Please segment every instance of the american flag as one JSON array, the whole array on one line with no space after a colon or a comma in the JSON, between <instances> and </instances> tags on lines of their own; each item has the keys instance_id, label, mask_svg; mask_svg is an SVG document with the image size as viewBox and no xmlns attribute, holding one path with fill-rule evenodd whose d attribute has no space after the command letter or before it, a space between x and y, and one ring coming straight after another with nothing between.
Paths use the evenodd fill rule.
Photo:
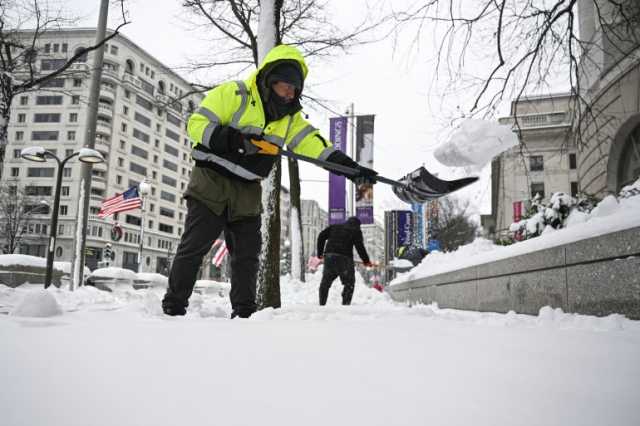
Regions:
<instances>
[{"instance_id":1,"label":"american flag","mask_svg":"<svg viewBox=\"0 0 640 426\"><path fill-rule=\"evenodd\" d=\"M228 253L228 249L226 245L226 242L223 240L217 239L213 246L214 248L219 244L218 250L215 254L212 259L212 263L217 267L220 267L224 259Z\"/></svg>"},{"instance_id":2,"label":"american flag","mask_svg":"<svg viewBox=\"0 0 640 426\"><path fill-rule=\"evenodd\" d=\"M138 187L135 186L128 189L123 193L107 199L103 200L97 217L103 218L107 217L115 213L141 208L142 204L142 201L139 195Z\"/></svg>"}]
</instances>

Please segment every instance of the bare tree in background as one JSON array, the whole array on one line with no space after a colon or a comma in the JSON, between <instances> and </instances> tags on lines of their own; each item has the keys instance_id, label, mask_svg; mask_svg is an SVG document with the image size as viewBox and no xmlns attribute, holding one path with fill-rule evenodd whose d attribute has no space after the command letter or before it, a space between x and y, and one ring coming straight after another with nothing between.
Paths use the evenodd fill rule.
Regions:
<instances>
[{"instance_id":1,"label":"bare tree in background","mask_svg":"<svg viewBox=\"0 0 640 426\"><path fill-rule=\"evenodd\" d=\"M227 66L233 73L259 66L258 33L261 5L259 0L184 0L183 6L192 13L196 30L211 34L211 45L215 47L205 61L198 61L191 65L193 69L220 69ZM359 38L378 26L381 22L369 23L369 18L365 16L360 24L356 24L350 32L345 32L332 23L327 14L325 2L317 0L274 0L276 35L276 44L284 43L294 45L300 49L305 57L332 55L361 43ZM279 209L281 166L279 160L269 177L267 187L270 192L266 197L268 201L265 210L273 213L268 218L268 228L262 231L269 236L265 239L263 235L263 259L265 264L261 265L258 282L258 303L260 308L269 306L280 307L279 277L280 223ZM290 164L291 205L300 213L300 183L295 160L289 160ZM304 271L304 260L301 253L297 257L301 263L299 270ZM298 234L302 237L302 230L298 228ZM296 221L301 229L301 220Z\"/></svg>"},{"instance_id":2,"label":"bare tree in background","mask_svg":"<svg viewBox=\"0 0 640 426\"><path fill-rule=\"evenodd\" d=\"M596 67L599 73L605 72L606 63L613 64L635 53L640 45L640 1L631 0L424 0L412 9L395 14L398 31L406 33L414 31L414 41L416 45L428 38L434 42L436 51L436 80L443 77L448 85L444 95L468 93L466 104L459 104L455 119L471 115L492 116L501 102L513 99L517 102L523 95L538 93L558 85L569 86L574 98L573 107L575 119L594 114L587 91L590 87L583 87L586 69ZM598 27L603 33L602 40L595 41L583 28L578 32L578 5L593 7L595 17L589 16L590 23ZM587 20L579 25L589 27ZM578 133L578 144L583 141Z\"/></svg>"},{"instance_id":3,"label":"bare tree in background","mask_svg":"<svg viewBox=\"0 0 640 426\"><path fill-rule=\"evenodd\" d=\"M461 246L472 242L475 238L477 231L477 225L470 219L469 206L469 200L464 202L454 197L446 197L438 201L439 205L438 214L432 230L433 238L440 242L442 250L447 252L455 250Z\"/></svg>"},{"instance_id":4,"label":"bare tree in background","mask_svg":"<svg viewBox=\"0 0 640 426\"><path fill-rule=\"evenodd\" d=\"M0 171L2 168L8 137L7 131L10 119L10 111L13 100L22 93L37 89L45 83L59 76L73 73L72 65L92 51L98 48L116 36L121 28L128 23L123 0L114 1L121 10L123 21L115 30L97 44L66 53L47 53L39 40L49 31L73 24L75 20L63 17L63 11L51 8L48 2L40 0L1 0L0 5ZM50 69L46 70L37 61L43 59L59 59L48 64Z\"/></svg>"},{"instance_id":5,"label":"bare tree in background","mask_svg":"<svg viewBox=\"0 0 640 426\"><path fill-rule=\"evenodd\" d=\"M3 253L10 254L14 253L21 243L31 225L35 223L37 219L36 215L45 215L49 214L49 206L36 196L29 195L28 188L21 187L17 180L3 180L0 184L0 243ZM47 231L45 231L42 236L46 240ZM48 224L48 218L44 221Z\"/></svg>"}]
</instances>

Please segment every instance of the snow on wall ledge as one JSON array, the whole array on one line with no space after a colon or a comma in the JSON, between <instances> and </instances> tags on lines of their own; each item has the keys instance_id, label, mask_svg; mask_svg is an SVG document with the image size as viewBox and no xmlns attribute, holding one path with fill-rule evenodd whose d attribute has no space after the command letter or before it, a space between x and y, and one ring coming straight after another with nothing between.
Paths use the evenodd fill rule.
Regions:
<instances>
[{"instance_id":1,"label":"snow on wall ledge","mask_svg":"<svg viewBox=\"0 0 640 426\"><path fill-rule=\"evenodd\" d=\"M640 319L640 276L637 272L640 268L640 226L512 257L504 258L451 271L393 284L388 288L392 298L398 301L436 303L441 307L481 311L506 312L513 310L519 313L536 314L542 306L561 307L564 311L593 315L623 314L632 319Z\"/></svg>"}]
</instances>

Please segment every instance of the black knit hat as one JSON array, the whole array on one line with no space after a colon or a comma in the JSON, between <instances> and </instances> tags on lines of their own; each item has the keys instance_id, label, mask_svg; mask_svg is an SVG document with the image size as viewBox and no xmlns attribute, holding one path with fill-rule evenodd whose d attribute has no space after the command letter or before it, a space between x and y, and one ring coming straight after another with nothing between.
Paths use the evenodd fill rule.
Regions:
<instances>
[{"instance_id":1,"label":"black knit hat","mask_svg":"<svg viewBox=\"0 0 640 426\"><path fill-rule=\"evenodd\" d=\"M293 62L284 62L276 65L267 75L267 83L269 87L276 82L281 81L291 84L298 90L302 90L302 74L298 65Z\"/></svg>"}]
</instances>

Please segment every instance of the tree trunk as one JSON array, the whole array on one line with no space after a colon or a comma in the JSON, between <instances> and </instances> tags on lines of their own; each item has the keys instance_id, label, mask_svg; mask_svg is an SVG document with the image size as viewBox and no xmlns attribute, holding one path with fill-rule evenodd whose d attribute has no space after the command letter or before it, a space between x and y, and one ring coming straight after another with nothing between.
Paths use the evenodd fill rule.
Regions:
<instances>
[{"instance_id":1,"label":"tree trunk","mask_svg":"<svg viewBox=\"0 0 640 426\"><path fill-rule=\"evenodd\" d=\"M281 307L280 292L280 197L281 166L279 158L268 176L262 183L262 203L263 207L261 232L262 236L262 248L258 273L256 301L259 309L270 307L277 308ZM260 17L258 29L258 58L261 62L267 54L276 44L279 38L276 24L282 5L282 0L262 0L260 4Z\"/></svg>"},{"instance_id":2,"label":"tree trunk","mask_svg":"<svg viewBox=\"0 0 640 426\"><path fill-rule=\"evenodd\" d=\"M280 196L281 166L280 161L277 161L267 179L262 182L262 202L263 206L261 231L262 235L262 248L260 257L257 287L257 299L258 309L269 307L277 308L281 307L280 292Z\"/></svg>"},{"instance_id":3,"label":"tree trunk","mask_svg":"<svg viewBox=\"0 0 640 426\"><path fill-rule=\"evenodd\" d=\"M293 278L305 282L305 268L303 248L303 240L301 216L300 183L298 161L289 157L288 162L290 186L291 222L291 274Z\"/></svg>"},{"instance_id":4,"label":"tree trunk","mask_svg":"<svg viewBox=\"0 0 640 426\"><path fill-rule=\"evenodd\" d=\"M10 109L13 98L12 81L11 77L9 75L0 73L0 174L2 171L4 162L6 147L8 143L8 129L10 118ZM1 174L0 178L2 178Z\"/></svg>"}]
</instances>

